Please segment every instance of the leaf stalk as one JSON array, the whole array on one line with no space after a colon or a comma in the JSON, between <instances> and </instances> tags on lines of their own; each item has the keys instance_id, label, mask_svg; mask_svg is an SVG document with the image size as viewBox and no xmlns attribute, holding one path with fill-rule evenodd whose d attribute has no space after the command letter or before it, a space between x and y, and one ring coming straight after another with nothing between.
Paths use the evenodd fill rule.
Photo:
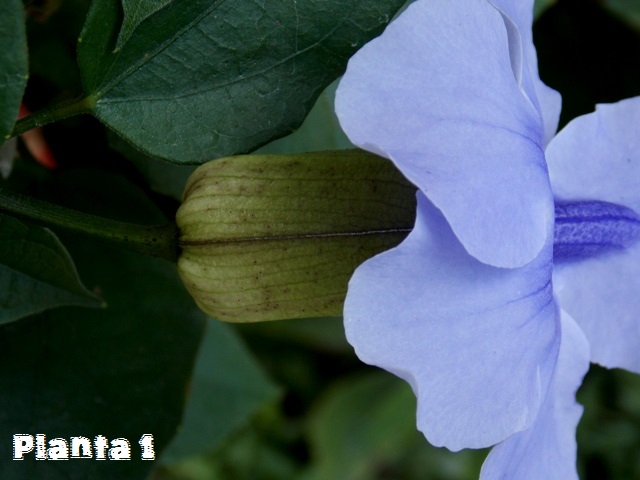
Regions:
<instances>
[{"instance_id":1,"label":"leaf stalk","mask_svg":"<svg viewBox=\"0 0 640 480\"><path fill-rule=\"evenodd\" d=\"M131 251L176 262L179 254L177 239L178 233L177 226L173 223L168 223L164 225L142 225L123 222L70 209L29 197L4 189L0 189L0 212L1 212L45 226L98 239L121 247Z\"/></svg>"},{"instance_id":2,"label":"leaf stalk","mask_svg":"<svg viewBox=\"0 0 640 480\"><path fill-rule=\"evenodd\" d=\"M64 119L74 116L90 112L93 105L93 101L91 97L80 97L60 103L36 112L25 117L17 121L10 136L13 137L35 128L39 127Z\"/></svg>"}]
</instances>

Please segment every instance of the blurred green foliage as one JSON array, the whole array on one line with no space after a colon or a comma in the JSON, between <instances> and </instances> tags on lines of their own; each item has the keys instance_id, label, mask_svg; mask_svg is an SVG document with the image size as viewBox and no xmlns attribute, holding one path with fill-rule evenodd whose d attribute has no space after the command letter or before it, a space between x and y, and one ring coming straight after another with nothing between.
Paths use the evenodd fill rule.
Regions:
<instances>
[{"instance_id":1,"label":"blurred green foliage","mask_svg":"<svg viewBox=\"0 0 640 480\"><path fill-rule=\"evenodd\" d=\"M477 478L485 451L450 452L431 447L415 429L413 396L405 383L359 362L345 340L340 319L324 318L235 326L211 324L192 306L171 265L62 236L86 285L105 298L110 308L98 311L66 307L0 327L0 479L73 478L150 478L154 480L469 480ZM169 166L144 155L107 132L94 118L82 116L47 126L43 131L62 167L53 173L35 165L23 145L9 187L78 208L88 206L101 213L148 221L172 217L190 167ZM637 0L562 0L538 2L539 17L534 30L542 79L563 94L563 124L576 116L593 110L595 104L640 95L640 36ZM592 367L577 397L586 409L578 431L580 479L584 480L640 480L640 378L629 373ZM26 0L30 71L25 102L32 111L80 93L81 83L75 60L76 41L89 5L89 0ZM175 441L158 464L135 462L107 466L94 462L62 468L59 463L7 462L12 434L20 431L63 436L98 433L136 438L143 433L154 433L158 452ZM349 147L332 113L333 85L325 93L298 132L263 147L260 152L276 153Z\"/></svg>"}]
</instances>

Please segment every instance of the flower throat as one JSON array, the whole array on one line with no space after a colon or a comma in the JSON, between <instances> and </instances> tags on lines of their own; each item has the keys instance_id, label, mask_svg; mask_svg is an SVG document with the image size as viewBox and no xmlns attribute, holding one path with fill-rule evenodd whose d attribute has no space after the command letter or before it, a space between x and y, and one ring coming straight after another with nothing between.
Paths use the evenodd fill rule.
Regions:
<instances>
[{"instance_id":1,"label":"flower throat","mask_svg":"<svg viewBox=\"0 0 640 480\"><path fill-rule=\"evenodd\" d=\"M609 252L623 250L635 244L640 238L640 216L634 210L617 204L600 201L556 201L555 207L554 246L553 254L555 262L572 261L601 255Z\"/></svg>"}]
</instances>

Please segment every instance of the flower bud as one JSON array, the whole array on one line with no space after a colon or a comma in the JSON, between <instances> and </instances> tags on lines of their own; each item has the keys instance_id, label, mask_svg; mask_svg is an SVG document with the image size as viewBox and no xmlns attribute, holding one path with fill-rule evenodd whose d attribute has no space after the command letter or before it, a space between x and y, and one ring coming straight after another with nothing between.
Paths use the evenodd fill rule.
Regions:
<instances>
[{"instance_id":1,"label":"flower bud","mask_svg":"<svg viewBox=\"0 0 640 480\"><path fill-rule=\"evenodd\" d=\"M415 212L415 189L388 161L362 151L355 150L288 155L260 155L232 157L213 161L199 167L188 180L176 220L180 231L178 271L186 287L200 308L210 316L224 321L245 322L307 317L340 315L349 279L357 266L368 258L399 243L413 226Z\"/></svg>"}]
</instances>

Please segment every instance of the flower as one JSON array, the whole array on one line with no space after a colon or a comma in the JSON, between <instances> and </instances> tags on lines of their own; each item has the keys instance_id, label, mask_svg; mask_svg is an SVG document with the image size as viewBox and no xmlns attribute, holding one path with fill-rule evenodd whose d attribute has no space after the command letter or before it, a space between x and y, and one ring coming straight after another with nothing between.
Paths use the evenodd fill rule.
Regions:
<instances>
[{"instance_id":1,"label":"flower","mask_svg":"<svg viewBox=\"0 0 640 480\"><path fill-rule=\"evenodd\" d=\"M409 382L418 398L418 426L431 443L454 450L494 446L481 471L482 479L577 479L575 431L582 410L573 397L591 361L640 372L640 323L635 312L640 311L640 194L640 141L634 127L640 123L640 97L599 107L595 113L575 119L556 136L561 98L539 80L531 32L533 1L510 0L419 0L352 58L336 94L336 113L352 143L388 158L419 188L415 228L402 244L363 263L351 279L344 309L346 336L364 362L383 367Z\"/></svg>"}]
</instances>

